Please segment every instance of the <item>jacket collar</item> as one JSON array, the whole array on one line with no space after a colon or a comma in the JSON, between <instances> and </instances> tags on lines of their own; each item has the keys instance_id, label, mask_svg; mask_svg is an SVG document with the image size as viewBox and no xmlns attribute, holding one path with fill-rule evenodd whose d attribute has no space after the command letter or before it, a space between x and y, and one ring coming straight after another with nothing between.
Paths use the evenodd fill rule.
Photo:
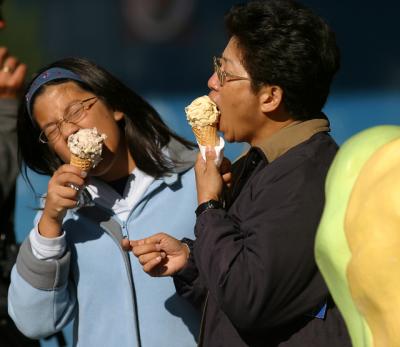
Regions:
<instances>
[{"instance_id":1,"label":"jacket collar","mask_svg":"<svg viewBox=\"0 0 400 347\"><path fill-rule=\"evenodd\" d=\"M174 167L171 173L166 175L161 178L167 185L173 185L178 179L179 174L183 173L193 167L196 160L197 155L197 151L192 149L188 149L185 145L172 138L171 139L167 146L163 148L163 151L170 160L174 163Z\"/></svg>"},{"instance_id":2,"label":"jacket collar","mask_svg":"<svg viewBox=\"0 0 400 347\"><path fill-rule=\"evenodd\" d=\"M179 180L179 175L193 167L197 156L197 150L189 149L175 139L171 138L170 142L162 150L167 157L176 165L173 167L172 172L165 175L156 180L152 179L149 183L151 190L155 189L163 182L169 186L171 186ZM119 195L105 183L93 177L91 180L92 184L89 184L88 189L92 199L99 198L99 196L111 194L111 199L109 196L107 199L115 200L116 199L121 199ZM131 174L127 184L131 184L131 182L135 177L134 172L139 168L135 168ZM102 195L97 191L100 189L102 190ZM143 176L150 177L146 174L142 173ZM89 204L88 200L85 204Z\"/></svg>"},{"instance_id":3,"label":"jacket collar","mask_svg":"<svg viewBox=\"0 0 400 347\"><path fill-rule=\"evenodd\" d=\"M328 119L312 119L305 121L294 121L287 126L281 129L270 137L266 139L256 146L260 148L266 157L269 163L286 153L287 151L310 138L315 134L321 132L330 132L329 123Z\"/></svg>"}]
</instances>

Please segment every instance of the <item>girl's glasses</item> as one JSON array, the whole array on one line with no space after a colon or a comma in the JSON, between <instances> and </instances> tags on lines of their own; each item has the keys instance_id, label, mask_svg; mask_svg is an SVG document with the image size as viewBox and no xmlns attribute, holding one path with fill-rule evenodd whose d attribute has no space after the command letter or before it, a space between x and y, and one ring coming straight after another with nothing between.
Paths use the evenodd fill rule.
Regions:
<instances>
[{"instance_id":1,"label":"girl's glasses","mask_svg":"<svg viewBox=\"0 0 400 347\"><path fill-rule=\"evenodd\" d=\"M57 139L61 132L61 127L63 123L71 123L75 124L85 117L89 109L97 102L98 98L95 96L78 102L70 106L68 113L58 121L53 123L48 124L41 132L39 136L39 142L44 143L53 142Z\"/></svg>"}]
</instances>

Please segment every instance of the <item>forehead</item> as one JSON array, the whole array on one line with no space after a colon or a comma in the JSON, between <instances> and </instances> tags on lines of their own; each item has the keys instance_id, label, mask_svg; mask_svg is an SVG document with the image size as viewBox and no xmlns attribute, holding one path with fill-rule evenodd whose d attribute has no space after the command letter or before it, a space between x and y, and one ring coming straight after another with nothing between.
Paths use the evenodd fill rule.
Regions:
<instances>
[{"instance_id":1,"label":"forehead","mask_svg":"<svg viewBox=\"0 0 400 347\"><path fill-rule=\"evenodd\" d=\"M57 118L61 117L67 107L74 103L83 99L90 94L73 82L65 82L65 83L53 85L45 86L42 92L35 98L32 110L34 117L39 123L44 119Z\"/></svg>"},{"instance_id":2,"label":"forehead","mask_svg":"<svg viewBox=\"0 0 400 347\"><path fill-rule=\"evenodd\" d=\"M222 57L224 62L232 66L242 67L243 56L238 40L234 37L232 37L229 41L223 52Z\"/></svg>"}]
</instances>

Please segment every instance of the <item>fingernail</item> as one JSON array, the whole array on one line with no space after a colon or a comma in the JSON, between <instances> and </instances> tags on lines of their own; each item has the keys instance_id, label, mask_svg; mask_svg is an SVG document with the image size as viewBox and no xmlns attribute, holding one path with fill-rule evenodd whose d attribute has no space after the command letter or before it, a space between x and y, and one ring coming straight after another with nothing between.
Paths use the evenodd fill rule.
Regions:
<instances>
[{"instance_id":1,"label":"fingernail","mask_svg":"<svg viewBox=\"0 0 400 347\"><path fill-rule=\"evenodd\" d=\"M157 261L161 261L161 257L159 256L157 257L156 258Z\"/></svg>"},{"instance_id":2,"label":"fingernail","mask_svg":"<svg viewBox=\"0 0 400 347\"><path fill-rule=\"evenodd\" d=\"M159 250L161 249L161 246L158 242L156 245L156 250L160 251Z\"/></svg>"},{"instance_id":3,"label":"fingernail","mask_svg":"<svg viewBox=\"0 0 400 347\"><path fill-rule=\"evenodd\" d=\"M81 176L82 178L86 178L87 176L87 172L85 171L81 171Z\"/></svg>"}]
</instances>

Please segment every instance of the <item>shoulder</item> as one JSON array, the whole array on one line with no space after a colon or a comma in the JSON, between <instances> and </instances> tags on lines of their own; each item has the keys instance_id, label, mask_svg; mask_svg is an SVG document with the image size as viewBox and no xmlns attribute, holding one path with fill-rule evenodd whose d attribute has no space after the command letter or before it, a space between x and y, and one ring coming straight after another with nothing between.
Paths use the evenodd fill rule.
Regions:
<instances>
[{"instance_id":1,"label":"shoulder","mask_svg":"<svg viewBox=\"0 0 400 347\"><path fill-rule=\"evenodd\" d=\"M198 150L191 148L176 140L172 138L166 147L163 148L163 151L167 157L174 165L173 172L178 174L186 172L194 166L197 156Z\"/></svg>"},{"instance_id":2,"label":"shoulder","mask_svg":"<svg viewBox=\"0 0 400 347\"><path fill-rule=\"evenodd\" d=\"M308 140L299 144L291 149L271 163L267 166L269 174L284 175L296 175L303 171L307 171L311 169L318 171L321 170L326 171L331 164L337 152L338 147L332 137L325 133L317 133Z\"/></svg>"}]
</instances>

